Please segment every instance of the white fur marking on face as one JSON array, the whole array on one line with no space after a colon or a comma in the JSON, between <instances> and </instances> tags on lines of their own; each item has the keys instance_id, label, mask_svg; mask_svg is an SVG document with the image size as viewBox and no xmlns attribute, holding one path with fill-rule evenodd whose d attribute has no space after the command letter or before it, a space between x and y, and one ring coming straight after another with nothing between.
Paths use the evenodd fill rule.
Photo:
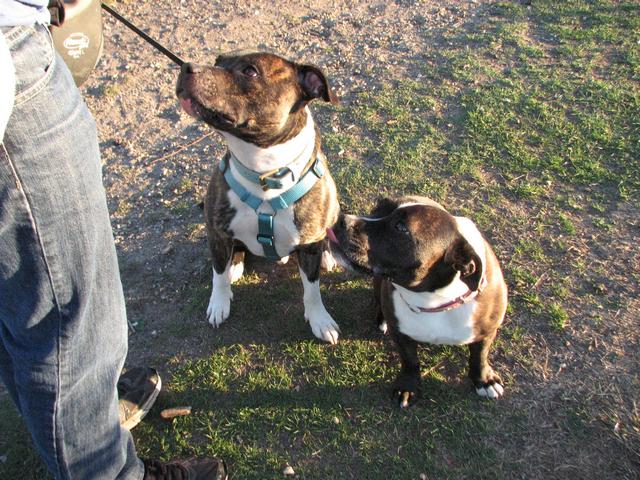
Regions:
<instances>
[{"instance_id":1,"label":"white fur marking on face","mask_svg":"<svg viewBox=\"0 0 640 480\"><path fill-rule=\"evenodd\" d=\"M354 215L345 214L344 216L357 221L373 222L380 221L384 219L384 217L377 218L373 217L356 216Z\"/></svg>"},{"instance_id":2,"label":"white fur marking on face","mask_svg":"<svg viewBox=\"0 0 640 480\"><path fill-rule=\"evenodd\" d=\"M459 232L468 242L482 261L482 266L483 270L486 264L485 241L474 222L468 218L464 217L456 217L454 216ZM408 202L398 205L396 209L404 208L419 205L435 207L446 211L441 205L433 201L426 201L422 202ZM382 218L359 217L347 215L353 218L360 220L372 222L381 220Z\"/></svg>"},{"instance_id":3,"label":"white fur marking on face","mask_svg":"<svg viewBox=\"0 0 640 480\"><path fill-rule=\"evenodd\" d=\"M426 206L430 206L438 208L445 210L442 206L435 202L430 203L424 202L406 202L408 203L399 204L394 210L394 211L401 208L406 208L412 206L421 205ZM346 217L350 217L354 219L369 222L373 222L382 220L387 217L370 217L349 215L345 215Z\"/></svg>"},{"instance_id":4,"label":"white fur marking on face","mask_svg":"<svg viewBox=\"0 0 640 480\"><path fill-rule=\"evenodd\" d=\"M418 205L434 207L447 211L441 205L434 201L428 199L424 199L426 200L422 202L408 202L401 204L398 205L397 209L402 208L406 208L412 206Z\"/></svg>"},{"instance_id":5,"label":"white fur marking on face","mask_svg":"<svg viewBox=\"0 0 640 480\"><path fill-rule=\"evenodd\" d=\"M233 296L231 289L231 268L229 263L222 274L218 274L213 269L212 291L207 311L208 321L215 329L227 319L230 313L230 303Z\"/></svg>"},{"instance_id":6,"label":"white fur marking on face","mask_svg":"<svg viewBox=\"0 0 640 480\"><path fill-rule=\"evenodd\" d=\"M482 264L480 267L483 275L486 267L486 260L485 241L482 235L473 221L465 217L454 217L457 224L459 233L463 236L470 245L481 260Z\"/></svg>"},{"instance_id":7,"label":"white fur marking on face","mask_svg":"<svg viewBox=\"0 0 640 480\"><path fill-rule=\"evenodd\" d=\"M475 338L472 319L476 303L475 299L450 311L430 313L413 311L420 306L431 308L424 305L424 298L428 299L434 296L431 292L425 292L419 293L410 291L398 285L394 284L395 289L392 294L395 315L398 320L398 328L404 334L417 341L435 344L460 345L471 343Z\"/></svg>"},{"instance_id":8,"label":"white fur marking on face","mask_svg":"<svg viewBox=\"0 0 640 480\"><path fill-rule=\"evenodd\" d=\"M303 284L304 292L303 299L305 314L304 312L305 319L309 321L313 332L316 337L332 344L336 344L338 340L340 330L338 326L327 311L322 302L319 285L319 281L309 282L305 273L300 268L300 274Z\"/></svg>"}]
</instances>

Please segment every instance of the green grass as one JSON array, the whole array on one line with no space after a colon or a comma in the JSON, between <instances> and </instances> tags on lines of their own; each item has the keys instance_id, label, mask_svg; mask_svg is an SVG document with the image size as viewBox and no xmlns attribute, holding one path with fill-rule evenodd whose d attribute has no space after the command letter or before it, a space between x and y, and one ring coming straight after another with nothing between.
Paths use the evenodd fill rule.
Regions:
<instances>
[{"instance_id":1,"label":"green grass","mask_svg":"<svg viewBox=\"0 0 640 480\"><path fill-rule=\"evenodd\" d=\"M471 216L489 236L500 258L511 291L508 318L492 356L514 400L527 388L517 382L549 367L533 354L541 339L561 354L572 327L603 329L615 318L594 292L604 295L607 272L594 270L584 252L583 234L604 235L603 243L620 228L612 216L620 206L640 201L640 4L631 1L575 0L560 2L537 0L528 8L518 2L494 2L476 22L444 34L444 44L425 53L431 61L418 66L421 79L381 80L380 90L360 93L349 107L316 106L321 125L329 116L338 119L335 132L323 127L323 139L345 210L363 213L380 195L423 194L442 202L454 212ZM276 278L259 265L235 286L231 319L216 334L202 333L211 346L207 356L170 362L165 394L154 411L173 405L193 405L193 414L164 424L154 413L134 431L140 454L168 458L220 454L230 463L233 479L278 479L287 463L304 479L351 478L358 479L421 478L525 478L533 467L517 455L539 448L549 465L559 458L598 447L599 439L613 434L596 404L573 403L568 391L549 412L536 411L527 398L494 404L477 399L465 377L465 349L432 347L422 349L424 396L414 408L400 412L389 399L389 386L398 371L397 356L374 328L369 282L338 273L323 277L323 301L344 330L339 345L332 347L314 340L302 319L301 288L294 268ZM0 454L7 453L7 463L0 463L0 478L43 478L34 455L14 412L2 405ZM200 275L185 292L184 325L171 330L165 343L170 347L201 334L209 289L208 274ZM597 462L593 475L632 478L632 462L611 453L604 468ZM637 437L637 409L631 428L615 433L628 451ZM552 423L560 441L552 445L535 429ZM179 212L187 208L183 199L170 207ZM187 180L178 186L181 192L192 189ZM612 296L605 301L617 306L621 298ZM502 456L503 451L517 452L514 458ZM562 479L566 471L549 469ZM562 415L555 423L547 416Z\"/></svg>"},{"instance_id":2,"label":"green grass","mask_svg":"<svg viewBox=\"0 0 640 480\"><path fill-rule=\"evenodd\" d=\"M472 478L479 464L489 469L494 457L491 446L484 442L482 435L492 433L491 416L495 414L495 407L471 397L469 384L447 384L437 366L454 354L448 350L435 349L434 355L426 357L425 370L434 369L424 380L427 393L421 405L407 412L401 412L391 404L387 389L397 370L378 340L345 340L335 347L325 346L313 340L268 344L233 345L218 349L211 357L188 362L175 372L169 404L190 404L195 410L190 417L176 420L171 424L147 424L139 430L138 439L148 448L141 453L160 456L215 454L222 455L232 464L235 478L280 478L284 465L291 464L302 478L335 478L342 471L359 478L376 473L379 477L396 475L409 476L414 472L432 472L440 475L451 474ZM194 443L194 436L205 441ZM190 432L186 439L182 432Z\"/></svg>"},{"instance_id":3,"label":"green grass","mask_svg":"<svg viewBox=\"0 0 640 480\"><path fill-rule=\"evenodd\" d=\"M34 449L25 426L8 397L8 396L0 398L0 410L2 414L0 420L0 456L4 458L0 462L0 478L23 478L27 480L37 480L48 478L46 469L39 458Z\"/></svg>"},{"instance_id":4,"label":"green grass","mask_svg":"<svg viewBox=\"0 0 640 480\"><path fill-rule=\"evenodd\" d=\"M569 317L567 313L562 306L556 303L552 303L549 307L548 312L550 319L550 323L553 328L558 330L562 330L566 327Z\"/></svg>"}]
</instances>

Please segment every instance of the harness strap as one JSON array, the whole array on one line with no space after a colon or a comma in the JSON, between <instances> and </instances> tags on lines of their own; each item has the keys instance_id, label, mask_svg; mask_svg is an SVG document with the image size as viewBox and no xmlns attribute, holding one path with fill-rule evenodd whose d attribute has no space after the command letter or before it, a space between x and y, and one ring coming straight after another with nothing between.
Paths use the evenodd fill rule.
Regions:
<instances>
[{"instance_id":1,"label":"harness strap","mask_svg":"<svg viewBox=\"0 0 640 480\"><path fill-rule=\"evenodd\" d=\"M258 233L257 240L262 245L265 256L271 260L279 260L279 256L275 248L274 233L274 215L266 213L258 213Z\"/></svg>"},{"instance_id":2,"label":"harness strap","mask_svg":"<svg viewBox=\"0 0 640 480\"><path fill-rule=\"evenodd\" d=\"M313 164L294 186L277 197L269 200L268 202L275 211L287 208L305 195L315 184L319 179L323 177L325 170L318 157Z\"/></svg>"},{"instance_id":3,"label":"harness strap","mask_svg":"<svg viewBox=\"0 0 640 480\"><path fill-rule=\"evenodd\" d=\"M225 156L220 162L219 168L224 175L224 177L230 187L240 198L243 202L249 205L252 209L257 210L263 202L262 199L253 195L232 175L231 170L228 166L227 161Z\"/></svg>"},{"instance_id":4,"label":"harness strap","mask_svg":"<svg viewBox=\"0 0 640 480\"><path fill-rule=\"evenodd\" d=\"M283 180L289 173L293 181L295 178L293 173L287 166L267 172L261 174L252 170L247 167L234 156L230 153L231 160L239 173L246 179L253 183L261 186L264 191L271 189L279 189L283 188Z\"/></svg>"},{"instance_id":5,"label":"harness strap","mask_svg":"<svg viewBox=\"0 0 640 480\"><path fill-rule=\"evenodd\" d=\"M250 193L232 174L227 155L220 162L219 168L230 187L242 201L251 207L258 215L258 230L257 241L262 245L265 257L272 260L280 260L275 248L274 227L274 218L278 210L286 209L306 194L324 174L325 170L318 156L310 168L306 171L295 185L277 197L267 200L262 199ZM273 208L274 214L264 213L256 211L265 201ZM236 162L236 166L240 163Z\"/></svg>"},{"instance_id":6,"label":"harness strap","mask_svg":"<svg viewBox=\"0 0 640 480\"><path fill-rule=\"evenodd\" d=\"M65 6L63 0L49 0L47 7L50 13L51 18L50 23L51 25L59 27L63 25L65 18Z\"/></svg>"}]
</instances>

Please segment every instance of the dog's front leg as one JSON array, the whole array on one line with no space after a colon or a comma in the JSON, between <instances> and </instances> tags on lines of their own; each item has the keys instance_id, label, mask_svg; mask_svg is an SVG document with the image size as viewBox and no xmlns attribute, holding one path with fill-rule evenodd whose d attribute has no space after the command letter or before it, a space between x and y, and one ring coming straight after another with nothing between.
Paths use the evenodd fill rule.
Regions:
<instances>
[{"instance_id":1,"label":"dog's front leg","mask_svg":"<svg viewBox=\"0 0 640 480\"><path fill-rule=\"evenodd\" d=\"M382 277L374 276L373 281L374 298L375 302L376 319L376 323L380 331L385 335L387 335L389 328L383 312L381 300L381 295L382 286L384 281Z\"/></svg>"},{"instance_id":2,"label":"dog's front leg","mask_svg":"<svg viewBox=\"0 0 640 480\"><path fill-rule=\"evenodd\" d=\"M492 399L496 399L502 396L504 391L500 377L493 370L488 359L490 347L495 338L497 331L486 337L481 341L469 344L469 375L476 389L478 395Z\"/></svg>"},{"instance_id":3,"label":"dog's front leg","mask_svg":"<svg viewBox=\"0 0 640 480\"><path fill-rule=\"evenodd\" d=\"M332 344L336 344L338 340L340 330L338 326L327 311L322 301L319 284L319 275L323 252L323 241L302 246L298 250L298 256L300 275L303 283L304 293L303 299L305 312L304 313L305 318L310 324L313 332L316 337Z\"/></svg>"},{"instance_id":4,"label":"dog's front leg","mask_svg":"<svg viewBox=\"0 0 640 480\"><path fill-rule=\"evenodd\" d=\"M212 291L207 310L207 315L208 321L215 329L227 319L230 313L230 303L233 296L231 289L234 274L233 255L233 242L232 238L225 235L217 235L209 240L209 246L212 254L213 266Z\"/></svg>"},{"instance_id":5,"label":"dog's front leg","mask_svg":"<svg viewBox=\"0 0 640 480\"><path fill-rule=\"evenodd\" d=\"M392 336L401 358L401 370L392 387L393 394L398 404L402 408L406 408L413 404L420 391L420 364L417 352L417 343L411 338L401 333L395 327L392 331Z\"/></svg>"}]
</instances>

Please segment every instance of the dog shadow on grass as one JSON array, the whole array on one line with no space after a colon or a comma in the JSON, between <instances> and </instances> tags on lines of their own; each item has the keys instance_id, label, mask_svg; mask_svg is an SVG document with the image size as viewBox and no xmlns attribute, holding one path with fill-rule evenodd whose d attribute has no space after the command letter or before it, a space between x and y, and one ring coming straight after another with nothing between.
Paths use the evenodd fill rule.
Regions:
<instances>
[{"instance_id":1,"label":"dog shadow on grass","mask_svg":"<svg viewBox=\"0 0 640 480\"><path fill-rule=\"evenodd\" d=\"M171 374L179 390L188 391L206 403L224 392L225 403L250 406L257 400L262 404L291 405L338 402L365 397L376 403L391 403L391 385L399 370L399 358L389 337L381 333L376 324L376 310L370 278L356 276L341 269L321 273L321 288L324 305L342 330L337 346L315 338L308 322L304 320L303 291L295 257L283 266L249 255L243 278L232 286L233 296L230 317L216 329L208 324L205 314L211 289L211 279L205 271L189 293L185 313L185 322L169 333L173 337L172 346L180 360ZM420 351L423 368L424 392L438 396L448 390L471 394L471 383L466 381L467 348L421 345ZM193 341L203 346L194 355L186 353Z\"/></svg>"}]
</instances>

